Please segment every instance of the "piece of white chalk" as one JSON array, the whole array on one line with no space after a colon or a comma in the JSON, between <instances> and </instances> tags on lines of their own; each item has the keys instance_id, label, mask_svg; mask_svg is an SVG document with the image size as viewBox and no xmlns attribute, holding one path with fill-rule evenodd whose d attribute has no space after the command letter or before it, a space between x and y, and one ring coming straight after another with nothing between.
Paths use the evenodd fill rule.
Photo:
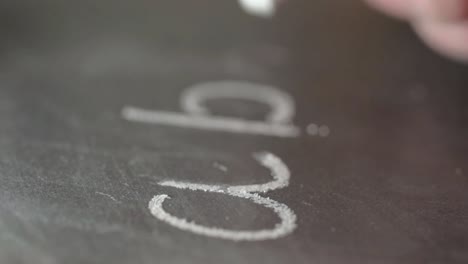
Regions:
<instances>
[{"instance_id":1,"label":"piece of white chalk","mask_svg":"<svg viewBox=\"0 0 468 264\"><path fill-rule=\"evenodd\" d=\"M242 8L248 13L252 15L254 15L262 17L271 17L275 14L276 4L277 0L239 0L239 2Z\"/></svg>"}]
</instances>

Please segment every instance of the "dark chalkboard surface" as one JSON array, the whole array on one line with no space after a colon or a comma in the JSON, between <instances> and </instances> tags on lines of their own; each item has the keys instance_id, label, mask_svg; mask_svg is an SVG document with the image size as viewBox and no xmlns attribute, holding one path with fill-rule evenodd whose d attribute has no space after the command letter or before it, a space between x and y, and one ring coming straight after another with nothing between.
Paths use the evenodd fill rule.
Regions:
<instances>
[{"instance_id":1,"label":"dark chalkboard surface","mask_svg":"<svg viewBox=\"0 0 468 264\"><path fill-rule=\"evenodd\" d=\"M5 0L0 3L0 242L0 263L318 263L322 264L383 263L468 263L468 91L468 68L441 58L429 51L406 26L371 11L359 1L304 0L283 2L273 17L257 17L243 11L236 0L92 1L59 1Z\"/></svg>"}]
</instances>

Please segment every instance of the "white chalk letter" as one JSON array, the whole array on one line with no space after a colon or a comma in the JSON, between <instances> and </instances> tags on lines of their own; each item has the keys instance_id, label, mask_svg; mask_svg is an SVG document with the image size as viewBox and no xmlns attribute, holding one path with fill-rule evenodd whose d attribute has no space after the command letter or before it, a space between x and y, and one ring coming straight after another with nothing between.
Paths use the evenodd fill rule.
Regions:
<instances>
[{"instance_id":1,"label":"white chalk letter","mask_svg":"<svg viewBox=\"0 0 468 264\"><path fill-rule=\"evenodd\" d=\"M155 196L149 203L149 209L152 215L158 219L180 229L201 235L218 238L239 241L253 241L275 239L285 236L293 232L296 227L296 216L292 210L287 206L268 198L262 197L257 194L287 187L289 183L290 173L286 165L276 156L270 153L265 152L254 154L254 158L263 166L269 169L273 180L267 183L259 184L232 186L227 188L217 185L196 184L188 182L168 181L160 182L159 185L189 190L219 193L250 200L254 203L273 210L281 221L272 229L245 231L223 229L221 228L203 226L172 215L165 211L163 207L164 201L170 197L164 194Z\"/></svg>"}]
</instances>

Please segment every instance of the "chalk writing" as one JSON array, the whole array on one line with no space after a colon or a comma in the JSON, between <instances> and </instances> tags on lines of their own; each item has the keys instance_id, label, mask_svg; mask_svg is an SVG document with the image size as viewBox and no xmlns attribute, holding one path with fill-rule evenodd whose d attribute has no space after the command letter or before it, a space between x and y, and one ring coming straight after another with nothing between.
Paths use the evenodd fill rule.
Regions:
<instances>
[{"instance_id":1,"label":"chalk writing","mask_svg":"<svg viewBox=\"0 0 468 264\"><path fill-rule=\"evenodd\" d=\"M185 113L149 110L131 106L127 106L123 108L122 113L123 118L129 121L163 125L169 125L179 127L236 133L253 134L258 135L282 137L296 137L301 134L300 129L291 124L295 113L295 107L293 99L287 94L275 88L270 86L237 81L221 81L219 82L211 82L199 84L189 88L181 95L181 106ZM266 104L270 107L270 112L265 121L255 121L238 118L228 117L213 116L203 104L208 100L214 100L217 99L244 99Z\"/></svg>"},{"instance_id":2,"label":"chalk writing","mask_svg":"<svg viewBox=\"0 0 468 264\"><path fill-rule=\"evenodd\" d=\"M280 219L280 223L276 224L273 229L257 230L248 231L230 230L221 228L204 226L172 215L165 211L162 204L171 197L165 194L154 196L149 203L149 209L153 216L160 220L180 229L201 235L218 238L237 241L253 241L273 239L285 236L293 232L296 227L296 214L287 206L271 199L263 197L257 194L287 187L289 185L290 171L280 158L267 152L253 154L254 159L263 166L269 169L273 180L267 183L259 184L232 186L228 187L217 185L200 184L187 182L173 181L165 181L158 183L161 185L180 189L218 193L249 200L254 203L273 210Z\"/></svg>"}]
</instances>

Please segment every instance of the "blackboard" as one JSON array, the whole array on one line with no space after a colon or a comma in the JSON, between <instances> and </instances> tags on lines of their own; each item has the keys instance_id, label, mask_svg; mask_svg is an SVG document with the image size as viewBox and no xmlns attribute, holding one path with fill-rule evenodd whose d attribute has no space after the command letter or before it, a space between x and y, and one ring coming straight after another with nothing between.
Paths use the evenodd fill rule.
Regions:
<instances>
[{"instance_id":1,"label":"blackboard","mask_svg":"<svg viewBox=\"0 0 468 264\"><path fill-rule=\"evenodd\" d=\"M337 263L468 263L468 233L467 100L468 68L434 54L422 44L408 26L375 13L359 1L297 0L283 2L272 17L256 16L244 11L236 0L88 1L2 1L0 5L0 174L0 263Z\"/></svg>"}]
</instances>

